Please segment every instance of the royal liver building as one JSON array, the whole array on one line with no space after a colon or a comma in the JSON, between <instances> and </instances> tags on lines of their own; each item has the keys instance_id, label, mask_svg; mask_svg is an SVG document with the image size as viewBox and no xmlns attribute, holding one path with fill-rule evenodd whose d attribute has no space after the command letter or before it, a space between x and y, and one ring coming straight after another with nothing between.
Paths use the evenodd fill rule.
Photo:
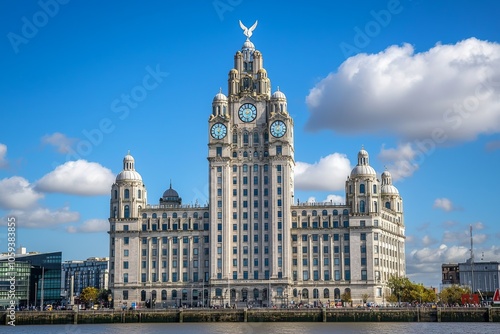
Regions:
<instances>
[{"instance_id":1,"label":"royal liver building","mask_svg":"<svg viewBox=\"0 0 500 334\"><path fill-rule=\"evenodd\" d=\"M110 286L116 308L138 305L150 307L209 306L258 306L333 303L350 295L355 305L368 295L368 300L383 303L388 291L386 284L391 275L405 275L405 244L402 200L387 170L379 177L369 163L368 153L363 149L359 151L357 164L346 178L345 191L345 204L323 203L299 203L294 200L294 155L293 120L289 113L285 94L278 89L271 95L271 83L263 64L263 56L249 39L255 25L248 30L243 26L247 39L234 57L234 68L229 71L227 96L220 92L214 96L208 122L209 206L183 205L181 198L171 185L156 204L147 203L147 192L141 176L136 170L134 158L128 153L123 160L123 167L111 189L110 214Z\"/></svg>"}]
</instances>

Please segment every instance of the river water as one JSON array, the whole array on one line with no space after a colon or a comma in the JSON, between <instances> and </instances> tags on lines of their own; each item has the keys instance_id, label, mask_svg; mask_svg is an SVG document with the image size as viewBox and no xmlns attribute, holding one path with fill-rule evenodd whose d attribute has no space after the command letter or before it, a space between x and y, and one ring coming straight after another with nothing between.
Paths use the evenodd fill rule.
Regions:
<instances>
[{"instance_id":1,"label":"river water","mask_svg":"<svg viewBox=\"0 0 500 334\"><path fill-rule=\"evenodd\" d=\"M261 334L340 334L362 333L379 334L445 334L449 333L484 334L500 334L500 323L366 323L315 323L267 322L265 323L172 323L150 324L104 324L82 325L29 325L12 327L8 326L0 326L0 333L41 334L92 334L96 333L115 334L162 334L167 333L190 334Z\"/></svg>"}]
</instances>

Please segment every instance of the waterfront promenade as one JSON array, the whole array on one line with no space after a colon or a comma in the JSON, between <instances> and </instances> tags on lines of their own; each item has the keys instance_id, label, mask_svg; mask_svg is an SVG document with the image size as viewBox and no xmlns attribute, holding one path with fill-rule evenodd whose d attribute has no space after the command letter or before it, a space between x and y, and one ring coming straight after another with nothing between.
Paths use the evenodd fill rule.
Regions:
<instances>
[{"instance_id":1,"label":"waterfront promenade","mask_svg":"<svg viewBox=\"0 0 500 334\"><path fill-rule=\"evenodd\" d=\"M115 323L171 323L194 322L500 322L500 308L483 307L485 308L380 308L360 309L353 308L305 309L196 309L144 310L120 311L116 310L62 311L19 311L15 313L15 325L44 324L70 324ZM0 317L2 325L7 325L8 319L6 312L1 312Z\"/></svg>"}]
</instances>

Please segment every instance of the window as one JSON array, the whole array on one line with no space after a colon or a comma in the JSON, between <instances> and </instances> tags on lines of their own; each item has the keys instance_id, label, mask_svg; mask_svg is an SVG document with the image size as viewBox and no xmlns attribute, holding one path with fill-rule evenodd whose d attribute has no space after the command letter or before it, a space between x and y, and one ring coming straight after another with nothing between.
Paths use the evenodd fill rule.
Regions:
<instances>
[{"instance_id":1,"label":"window","mask_svg":"<svg viewBox=\"0 0 500 334\"><path fill-rule=\"evenodd\" d=\"M130 197L130 193L129 189L125 189L124 194L124 198L127 199Z\"/></svg>"},{"instance_id":2,"label":"window","mask_svg":"<svg viewBox=\"0 0 500 334\"><path fill-rule=\"evenodd\" d=\"M128 283L128 273L124 273L123 276L123 281L124 283Z\"/></svg>"},{"instance_id":3,"label":"window","mask_svg":"<svg viewBox=\"0 0 500 334\"><path fill-rule=\"evenodd\" d=\"M365 241L366 241L366 233L361 233L360 236L360 240Z\"/></svg>"},{"instance_id":4,"label":"window","mask_svg":"<svg viewBox=\"0 0 500 334\"><path fill-rule=\"evenodd\" d=\"M360 193L365 193L365 184L360 184Z\"/></svg>"},{"instance_id":5,"label":"window","mask_svg":"<svg viewBox=\"0 0 500 334\"><path fill-rule=\"evenodd\" d=\"M309 274L307 270L304 270L303 273L303 280L309 280Z\"/></svg>"},{"instance_id":6,"label":"window","mask_svg":"<svg viewBox=\"0 0 500 334\"><path fill-rule=\"evenodd\" d=\"M130 210L129 205L125 205L124 210L124 218L130 218Z\"/></svg>"},{"instance_id":7,"label":"window","mask_svg":"<svg viewBox=\"0 0 500 334\"><path fill-rule=\"evenodd\" d=\"M124 237L124 244L127 245L129 244L129 237Z\"/></svg>"},{"instance_id":8,"label":"window","mask_svg":"<svg viewBox=\"0 0 500 334\"><path fill-rule=\"evenodd\" d=\"M220 157L221 155L222 157L222 147L216 147L216 156Z\"/></svg>"},{"instance_id":9,"label":"window","mask_svg":"<svg viewBox=\"0 0 500 334\"><path fill-rule=\"evenodd\" d=\"M365 202L366 201L362 200L360 202L360 212L363 213L365 212Z\"/></svg>"},{"instance_id":10,"label":"window","mask_svg":"<svg viewBox=\"0 0 500 334\"><path fill-rule=\"evenodd\" d=\"M129 262L128 261L124 261L123 264L123 269L128 269L129 267Z\"/></svg>"}]
</instances>

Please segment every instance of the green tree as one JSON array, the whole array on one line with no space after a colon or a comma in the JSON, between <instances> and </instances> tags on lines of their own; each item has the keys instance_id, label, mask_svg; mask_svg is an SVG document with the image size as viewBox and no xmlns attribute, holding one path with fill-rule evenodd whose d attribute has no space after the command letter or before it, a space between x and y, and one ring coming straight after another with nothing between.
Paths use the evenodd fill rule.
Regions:
<instances>
[{"instance_id":1,"label":"green tree","mask_svg":"<svg viewBox=\"0 0 500 334\"><path fill-rule=\"evenodd\" d=\"M439 294L440 302L444 304L452 305L461 303L461 298L462 294L466 294L470 293L470 289L468 288L457 285L453 285L451 286L443 289Z\"/></svg>"},{"instance_id":2,"label":"green tree","mask_svg":"<svg viewBox=\"0 0 500 334\"><path fill-rule=\"evenodd\" d=\"M98 301L99 291L97 288L93 287L87 287L82 290L82 291L79 296L80 300L91 307L93 306L93 303L97 303Z\"/></svg>"},{"instance_id":3,"label":"green tree","mask_svg":"<svg viewBox=\"0 0 500 334\"><path fill-rule=\"evenodd\" d=\"M365 293L361 295L361 297L364 305L365 304L366 304L370 296L369 294Z\"/></svg>"},{"instance_id":4,"label":"green tree","mask_svg":"<svg viewBox=\"0 0 500 334\"><path fill-rule=\"evenodd\" d=\"M352 303L351 292L348 290L346 291L340 296L342 301L345 303L351 303L351 307L352 305Z\"/></svg>"}]
</instances>

